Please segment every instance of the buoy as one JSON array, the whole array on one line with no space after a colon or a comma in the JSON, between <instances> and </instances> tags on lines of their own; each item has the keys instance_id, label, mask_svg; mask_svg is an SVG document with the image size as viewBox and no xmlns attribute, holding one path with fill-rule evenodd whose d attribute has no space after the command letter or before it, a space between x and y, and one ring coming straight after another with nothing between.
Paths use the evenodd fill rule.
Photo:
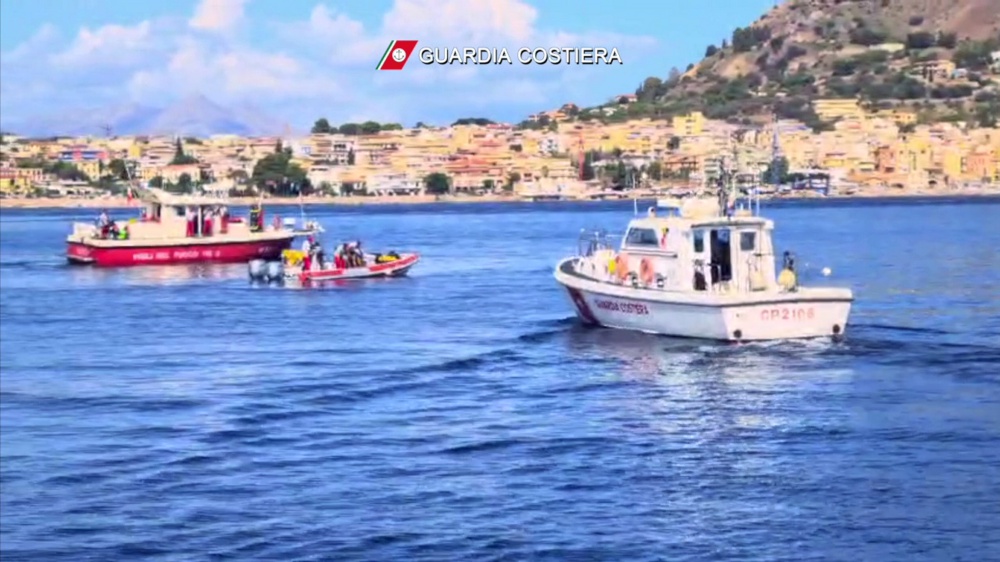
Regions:
<instances>
[{"instance_id":1,"label":"buoy","mask_svg":"<svg viewBox=\"0 0 1000 562\"><path fill-rule=\"evenodd\" d=\"M831 275L832 271L829 267L824 267L822 270L822 274L827 277Z\"/></svg>"},{"instance_id":2,"label":"buoy","mask_svg":"<svg viewBox=\"0 0 1000 562\"><path fill-rule=\"evenodd\" d=\"M640 265L640 274L644 285L648 286L652 285L654 278L654 273L653 269L652 264L649 258L643 258Z\"/></svg>"}]
</instances>

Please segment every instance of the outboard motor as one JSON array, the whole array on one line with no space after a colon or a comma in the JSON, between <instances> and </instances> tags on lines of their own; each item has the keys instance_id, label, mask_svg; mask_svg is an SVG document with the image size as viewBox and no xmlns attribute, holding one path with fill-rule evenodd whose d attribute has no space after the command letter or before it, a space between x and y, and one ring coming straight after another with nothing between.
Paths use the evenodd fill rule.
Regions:
<instances>
[{"instance_id":1,"label":"outboard motor","mask_svg":"<svg viewBox=\"0 0 1000 562\"><path fill-rule=\"evenodd\" d=\"M262 259L253 259L248 264L249 275L251 280L266 280L267 270L267 262Z\"/></svg>"},{"instance_id":2,"label":"outboard motor","mask_svg":"<svg viewBox=\"0 0 1000 562\"><path fill-rule=\"evenodd\" d=\"M266 263L266 274L269 281L274 282L283 281L284 275L283 264L279 261L272 261Z\"/></svg>"}]
</instances>

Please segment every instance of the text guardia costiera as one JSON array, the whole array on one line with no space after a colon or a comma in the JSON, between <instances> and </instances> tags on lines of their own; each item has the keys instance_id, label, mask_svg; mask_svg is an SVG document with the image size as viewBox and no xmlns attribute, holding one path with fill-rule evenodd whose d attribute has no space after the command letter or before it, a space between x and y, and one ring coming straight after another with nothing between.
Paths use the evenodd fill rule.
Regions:
<instances>
[{"instance_id":1,"label":"text guardia costiera","mask_svg":"<svg viewBox=\"0 0 1000 562\"><path fill-rule=\"evenodd\" d=\"M426 47L419 50L418 57L422 64L454 65L459 64L487 65L514 64L515 59L521 65L596 65L624 64L617 48L588 47L580 48L521 48L516 51L516 58L512 58L507 48L430 48Z\"/></svg>"}]
</instances>

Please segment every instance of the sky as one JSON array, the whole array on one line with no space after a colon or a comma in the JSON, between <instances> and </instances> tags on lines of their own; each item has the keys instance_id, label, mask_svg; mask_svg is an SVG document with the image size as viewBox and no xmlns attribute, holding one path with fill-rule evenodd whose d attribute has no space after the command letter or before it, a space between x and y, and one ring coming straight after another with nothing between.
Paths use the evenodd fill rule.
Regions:
<instances>
[{"instance_id":1,"label":"sky","mask_svg":"<svg viewBox=\"0 0 1000 562\"><path fill-rule=\"evenodd\" d=\"M321 116L334 124L364 121L447 124L460 117L481 117L516 123L529 114L571 102L584 106L598 105L612 96L633 91L648 76L666 77L673 66L682 69L701 58L707 46L729 37L734 28L749 24L774 5L774 0L633 0L618 2L587 0L375 0L356 1L269 0L0 0L0 123L132 104L161 107L190 95L202 95L224 106L248 103L294 127L307 126ZM513 57L519 48L584 47L618 48L623 64L590 66L422 65L413 57L402 71L379 71L375 68L391 39L416 39L420 47L506 47Z\"/></svg>"}]
</instances>

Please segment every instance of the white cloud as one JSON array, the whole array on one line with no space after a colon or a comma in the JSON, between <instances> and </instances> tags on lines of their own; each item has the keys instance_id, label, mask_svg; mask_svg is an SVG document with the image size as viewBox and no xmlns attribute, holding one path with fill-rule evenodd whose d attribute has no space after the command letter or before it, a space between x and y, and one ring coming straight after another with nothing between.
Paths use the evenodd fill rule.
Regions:
<instances>
[{"instance_id":1,"label":"white cloud","mask_svg":"<svg viewBox=\"0 0 1000 562\"><path fill-rule=\"evenodd\" d=\"M0 83L5 111L29 114L88 98L89 105L132 102L161 105L183 95L202 93L221 104L251 100L266 112L281 107L301 124L320 115L306 115L306 111L322 111L331 121L356 120L432 121L435 115L452 115L456 112L492 115L497 107L516 107L521 115L585 96L603 72L607 77L623 67L583 66L488 65L421 65L415 55L403 71L379 72L374 69L390 40L417 39L420 47L506 47L513 57L519 47L617 47L627 66L656 46L654 39L603 32L583 33L541 28L537 9L521 0L396 0L377 27L368 28L341 9L318 3L298 21L265 27L271 37L254 37L252 43L235 32L243 23L245 0L202 0L190 20L146 20L133 25L107 25L96 29L82 28L70 43L59 48L55 28L47 25L17 49L0 54L4 63Z\"/></svg>"},{"instance_id":2,"label":"white cloud","mask_svg":"<svg viewBox=\"0 0 1000 562\"><path fill-rule=\"evenodd\" d=\"M53 56L52 61L58 65L75 66L102 63L118 64L141 57L152 44L151 23L147 20L133 26L107 25L92 31L86 27L82 28L69 48Z\"/></svg>"},{"instance_id":3,"label":"white cloud","mask_svg":"<svg viewBox=\"0 0 1000 562\"><path fill-rule=\"evenodd\" d=\"M0 59L5 64L13 64L24 60L31 55L53 43L58 37L58 31L54 25L47 23L42 25L36 33L26 41L8 52L0 53Z\"/></svg>"},{"instance_id":4,"label":"white cloud","mask_svg":"<svg viewBox=\"0 0 1000 562\"><path fill-rule=\"evenodd\" d=\"M211 32L225 33L232 30L241 23L244 18L244 8L247 0L201 0L193 16L189 21L189 25L194 29Z\"/></svg>"}]
</instances>

